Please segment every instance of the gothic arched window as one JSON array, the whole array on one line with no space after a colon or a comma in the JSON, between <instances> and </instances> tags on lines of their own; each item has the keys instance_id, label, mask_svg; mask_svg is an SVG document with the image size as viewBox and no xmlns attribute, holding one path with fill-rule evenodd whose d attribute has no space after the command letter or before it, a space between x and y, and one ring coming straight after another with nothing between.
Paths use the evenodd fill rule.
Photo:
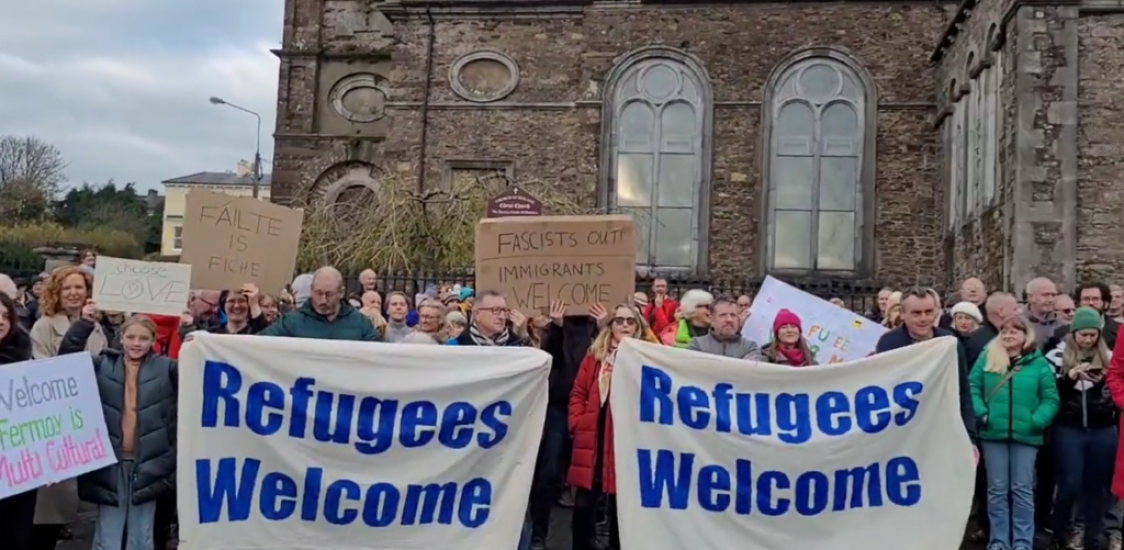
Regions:
<instances>
[{"instance_id":1,"label":"gothic arched window","mask_svg":"<svg viewBox=\"0 0 1124 550\"><path fill-rule=\"evenodd\" d=\"M696 271L706 268L711 154L710 149L713 114L713 96L708 76L699 61L685 52L667 47L651 47L632 52L619 59L609 73L603 93L602 130L601 202L612 211L634 215L637 229L637 264L640 269Z\"/></svg>"},{"instance_id":2,"label":"gothic arched window","mask_svg":"<svg viewBox=\"0 0 1124 550\"><path fill-rule=\"evenodd\" d=\"M764 266L767 271L812 272L857 275L873 271L873 243L876 89L867 71L847 54L832 48L812 48L796 52L775 68L767 84L763 106L763 178L766 182L765 250Z\"/></svg>"}]
</instances>

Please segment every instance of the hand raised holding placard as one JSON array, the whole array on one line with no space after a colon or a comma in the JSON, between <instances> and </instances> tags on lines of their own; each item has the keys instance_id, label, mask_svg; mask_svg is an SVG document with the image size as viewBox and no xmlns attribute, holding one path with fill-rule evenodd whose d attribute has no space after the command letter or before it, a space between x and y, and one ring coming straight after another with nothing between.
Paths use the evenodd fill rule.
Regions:
<instances>
[{"instance_id":1,"label":"hand raised holding placard","mask_svg":"<svg viewBox=\"0 0 1124 550\"><path fill-rule=\"evenodd\" d=\"M552 323L560 327L563 325L563 320L567 309L565 304L560 300L556 300L550 303L549 317Z\"/></svg>"},{"instance_id":2,"label":"hand raised holding placard","mask_svg":"<svg viewBox=\"0 0 1124 550\"><path fill-rule=\"evenodd\" d=\"M97 309L95 304L93 300L87 300L85 305L82 309L80 313L80 318L88 320L92 322L96 322Z\"/></svg>"},{"instance_id":3,"label":"hand raised holding placard","mask_svg":"<svg viewBox=\"0 0 1124 550\"><path fill-rule=\"evenodd\" d=\"M608 312L603 305L599 303L595 303L590 306L590 314L597 322L598 328L603 328L606 324L609 315Z\"/></svg>"}]
</instances>

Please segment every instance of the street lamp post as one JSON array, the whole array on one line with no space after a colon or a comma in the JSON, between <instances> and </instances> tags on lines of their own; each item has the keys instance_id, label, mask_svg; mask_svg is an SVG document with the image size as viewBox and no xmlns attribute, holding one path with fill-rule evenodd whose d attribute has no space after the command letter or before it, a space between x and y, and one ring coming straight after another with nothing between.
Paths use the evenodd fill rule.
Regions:
<instances>
[{"instance_id":1,"label":"street lamp post","mask_svg":"<svg viewBox=\"0 0 1124 550\"><path fill-rule=\"evenodd\" d=\"M263 178L261 157L260 153L261 135L261 118L259 114L253 111L237 105L230 103L219 97L213 96L208 100L215 105L224 105L243 112L253 115L257 121L257 136L253 168L253 178L252 195L256 200L259 196L259 192L260 182Z\"/></svg>"}]
</instances>

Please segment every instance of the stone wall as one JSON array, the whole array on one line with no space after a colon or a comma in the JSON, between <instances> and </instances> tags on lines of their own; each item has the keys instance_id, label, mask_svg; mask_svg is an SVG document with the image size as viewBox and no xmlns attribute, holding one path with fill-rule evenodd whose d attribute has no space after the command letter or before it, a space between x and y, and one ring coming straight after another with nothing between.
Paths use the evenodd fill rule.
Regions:
<instances>
[{"instance_id":1,"label":"stone wall","mask_svg":"<svg viewBox=\"0 0 1124 550\"><path fill-rule=\"evenodd\" d=\"M759 156L762 91L772 69L790 53L810 45L846 48L873 76L878 88L875 239L877 254L873 279L890 283L933 281L944 272L940 140L934 125L936 74L928 58L948 19L948 3L762 4L700 8L590 5L545 15L503 13L435 18L427 113L421 106L426 93L429 22L423 14L384 8L394 25L364 2L287 0L273 182L275 201L305 198L326 169L345 160L363 160L406 177L422 176L424 186L439 185L447 160L513 160L516 176L554 183L592 205L597 199L600 137L600 86L614 60L634 49L661 44L689 52L701 60L712 82L716 101L710 210L710 271L725 278L759 274L761 204ZM386 127L359 126L347 134L325 132L317 113L326 91L317 76L325 63L365 64L384 76ZM449 85L450 65L463 54L488 47L508 55L519 66L519 86L500 102L477 103L461 99Z\"/></svg>"},{"instance_id":2,"label":"stone wall","mask_svg":"<svg viewBox=\"0 0 1124 550\"><path fill-rule=\"evenodd\" d=\"M1124 271L1124 89L1119 84L1124 72L1124 13L1084 14L1079 21L1080 48L1079 141L1077 262L1081 277L1119 282Z\"/></svg>"},{"instance_id":3,"label":"stone wall","mask_svg":"<svg viewBox=\"0 0 1124 550\"><path fill-rule=\"evenodd\" d=\"M1005 113L998 126L996 194L994 202L965 217L957 227L949 229L949 191L952 183L951 164L952 149L944 149L940 195L945 253L949 262L946 283L952 289L962 280L969 277L979 277L990 289L1007 287L1005 272L1010 217L1005 213L1013 192L1007 177L1012 171L1007 167L1013 157L1007 149L1013 143L1008 139L1014 102L1014 83L1010 49L1006 41L1005 17L1012 4L1011 0L978 2L970 6L965 4L952 14L945 38L934 55L939 83L936 91L941 111L939 118L941 126L953 124L953 106L956 101L967 101L970 90L980 87L987 71L1001 70L999 109Z\"/></svg>"}]
</instances>

